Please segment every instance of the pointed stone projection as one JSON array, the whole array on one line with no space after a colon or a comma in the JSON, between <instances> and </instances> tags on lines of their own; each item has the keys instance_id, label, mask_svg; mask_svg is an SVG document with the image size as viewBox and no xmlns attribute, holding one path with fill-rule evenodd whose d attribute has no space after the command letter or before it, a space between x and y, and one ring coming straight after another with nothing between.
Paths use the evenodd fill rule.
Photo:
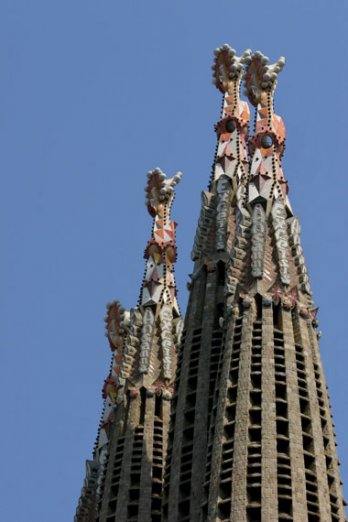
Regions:
<instances>
[{"instance_id":1,"label":"pointed stone projection","mask_svg":"<svg viewBox=\"0 0 348 522\"><path fill-rule=\"evenodd\" d=\"M250 115L248 104L240 99L240 85L243 74L243 65L250 60L250 50L245 51L241 57L237 56L235 50L226 44L222 47L215 50L215 62L212 67L213 73L213 82L223 95L223 106L221 118L216 125L218 140L217 149L209 192L202 192L202 207L192 253L192 259L196 261L204 256L214 255L216 251L220 252L222 257L228 248L227 242L230 236L227 224L231 216L231 201L238 202L242 199L248 179L248 164L246 140L248 134Z\"/></svg>"},{"instance_id":2,"label":"pointed stone projection","mask_svg":"<svg viewBox=\"0 0 348 522\"><path fill-rule=\"evenodd\" d=\"M226 45L216 51L213 67L214 83L224 95L223 116L217 125L218 145L209 191L202 194L202 206L192 256L195 263L190 284L190 296L179 357L166 471L163 522L276 522L280 521L309 522L345 521L345 517L334 434L326 386L321 365L316 330L318 324L300 239L300 225L291 208L281 162L285 143L285 128L282 118L274 113L273 104L278 75L286 62L282 58L272 65L262 53L245 53L239 59L234 51ZM246 104L238 98L243 65L245 69L245 91L256 111L254 135L248 138L249 113Z\"/></svg>"},{"instance_id":3,"label":"pointed stone projection","mask_svg":"<svg viewBox=\"0 0 348 522\"><path fill-rule=\"evenodd\" d=\"M146 205L153 220L152 235L145 250L146 268L138 306L127 312L118 301L107 306L106 331L112 353L111 369L103 387L104 407L96 444L93 461L87 461L87 473L74 522L101 522L142 520L161 520L163 470L167 447L167 435L169 427L170 406L177 363L177 350L182 330L182 321L177 301L173 267L176 260L175 222L169 219L175 186L181 179L180 172L170 179L158 168L148 173L146 190Z\"/></svg>"},{"instance_id":4,"label":"pointed stone projection","mask_svg":"<svg viewBox=\"0 0 348 522\"><path fill-rule=\"evenodd\" d=\"M248 63L250 59L250 50L245 51L241 57L237 57L235 51L226 44L221 48L216 50L214 63L212 67L213 73L213 82L222 93L224 98L223 106L222 117L216 126L216 130L219 140L213 178L215 182L219 181L220 177L224 176L230 179L235 194L240 183L246 180L246 166L248 162L246 146L246 140L249 126L250 114L248 104L239 98L240 84L243 73L243 64Z\"/></svg>"},{"instance_id":5,"label":"pointed stone projection","mask_svg":"<svg viewBox=\"0 0 348 522\"><path fill-rule=\"evenodd\" d=\"M249 203L264 202L268 214L273 201L281 199L290 214L293 214L287 196L287 183L284 178L281 162L281 158L283 154L286 134L283 119L274 113L273 107L274 101L274 94L277 82L277 76L284 66L285 60L282 56L274 65L268 65L269 59L258 51L253 56L245 75L245 92L256 109L256 116L255 135L249 141L251 160L249 194Z\"/></svg>"},{"instance_id":6,"label":"pointed stone projection","mask_svg":"<svg viewBox=\"0 0 348 522\"><path fill-rule=\"evenodd\" d=\"M214 410L214 396L216 381L219 375L219 362L224 335L223 321L226 302L226 269L233 255L233 269L237 277L247 262L251 222L251 217L245 205L249 174L247 143L249 124L249 109L247 103L240 100L240 86L243 75L243 65L250 62L250 50L239 57L227 44L215 51L215 60L213 66L213 82L223 94L223 108L221 117L216 126L218 144L209 191L202 194L202 206L192 254L194 266L190 284L190 297L186 315L181 350L179 357L175 394L172 406L172 428L169 437L171 442L166 471L163 520L174 521L196 521L201 520L206 487L206 461L210 457L208 445L209 428Z\"/></svg>"},{"instance_id":7,"label":"pointed stone projection","mask_svg":"<svg viewBox=\"0 0 348 522\"><path fill-rule=\"evenodd\" d=\"M282 165L286 134L283 119L274 112L274 100L278 78L285 62L283 57L273 64L260 52L245 51L240 57L226 44L214 52L213 83L223 95L222 115L216 125L217 149L208 190L202 193L202 204L192 252L193 268L188 285L190 293L184 326L178 308L173 266L176 260L175 225L170 216L175 186L181 178L179 173L169 180L159 168L149 172L146 188L146 206L153 219L152 235L145 249L146 266L138 305L127 313L118 301L108 306L106 325L112 356L111 368L103 387L104 407L93 460L87 461L86 476L74 522L345 522L345 516L335 438L327 390L319 353L317 309L313 302L300 236L300 224L291 207ZM255 113L253 135L249 136L249 104L239 98L243 74L245 92Z\"/></svg>"}]
</instances>

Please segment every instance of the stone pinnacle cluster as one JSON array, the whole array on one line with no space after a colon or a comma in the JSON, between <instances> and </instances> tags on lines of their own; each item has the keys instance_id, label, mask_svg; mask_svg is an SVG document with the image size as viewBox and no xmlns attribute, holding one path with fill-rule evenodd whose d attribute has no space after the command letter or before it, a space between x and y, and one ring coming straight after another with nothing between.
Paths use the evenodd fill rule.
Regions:
<instances>
[{"instance_id":1,"label":"stone pinnacle cluster","mask_svg":"<svg viewBox=\"0 0 348 522\"><path fill-rule=\"evenodd\" d=\"M184 323L177 304L173 267L176 258L175 223L169 219L175 186L180 180L180 172L170 179L158 168L148 173L146 204L153 221L152 235L145 249L146 268L138 305L128 312L117 301L108 306L106 324L112 355L111 369L103 387L104 407L93 459L86 462L87 471L74 522L345 522L345 516L335 438L327 390L318 348L317 309L314 304L300 238L299 219L293 214L282 166L286 134L284 122L274 111L274 96L279 74L285 63L284 57L273 64L260 52L245 51L240 57L226 44L214 52L213 82L223 96L222 114L216 126L218 144L208 191L202 192L202 204L192 252L193 268L189 285L189 301ZM255 115L254 129L250 132L250 111L248 102L240 100L241 82Z\"/></svg>"}]
</instances>

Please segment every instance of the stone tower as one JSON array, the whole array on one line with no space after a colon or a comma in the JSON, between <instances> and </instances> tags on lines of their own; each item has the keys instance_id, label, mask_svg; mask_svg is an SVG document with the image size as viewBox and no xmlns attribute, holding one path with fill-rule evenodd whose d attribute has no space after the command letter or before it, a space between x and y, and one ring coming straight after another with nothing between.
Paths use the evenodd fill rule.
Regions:
<instances>
[{"instance_id":1,"label":"stone tower","mask_svg":"<svg viewBox=\"0 0 348 522\"><path fill-rule=\"evenodd\" d=\"M173 266L176 260L175 223L169 217L175 186L180 180L180 172L168 180L159 168L149 172L146 190L146 204L153 221L152 236L145 250L146 268L138 305L128 313L117 301L107 307L106 330L112 353L111 369L103 387L104 407L93 459L86 463L87 471L74 522L102 522L161 521L163 472L167 448L167 438L170 415L170 401L172 396L177 362L177 347L181 337L182 321L177 302Z\"/></svg>"},{"instance_id":2,"label":"stone tower","mask_svg":"<svg viewBox=\"0 0 348 522\"><path fill-rule=\"evenodd\" d=\"M175 224L170 218L170 210L179 174L168 180L159 168L150 172L146 189L146 205L154 220L152 236L145 250L146 268L138 306L127 313L117 301L109 306L106 320L107 334L112 352L111 369L103 387L104 408L93 459L87 462L87 473L74 522L345 522L345 514L330 406L318 348L317 320L300 238L300 226L288 200L288 187L282 168L286 132L282 118L274 113L274 97L278 76L286 61L282 57L273 65L263 53L247 51L240 57L227 44L215 51L213 70L214 83L223 95L222 115L216 126L218 144L208 191L202 192L202 205L192 253L194 265L189 286L190 293L184 328L177 304L173 268L176 259ZM247 96L255 114L254 130L250 136L250 112L248 103L239 99L242 79Z\"/></svg>"},{"instance_id":3,"label":"stone tower","mask_svg":"<svg viewBox=\"0 0 348 522\"><path fill-rule=\"evenodd\" d=\"M189 301L179 356L175 391L172 403L172 416L164 488L163 521L170 522L274 522L279 521L310 522L333 522L346 520L328 396L319 355L316 313L300 240L300 225L292 210L288 197L288 186L283 174L281 161L285 142L285 128L282 118L274 113L273 101L278 75L285 63L283 57L272 65L262 53L246 51L240 58L227 44L216 50L213 68L214 83L223 95L222 117L216 126L218 141L212 176L208 191L202 193L202 206L192 254L194 268L191 276ZM254 133L249 137L249 111L247 103L240 100L239 93L244 70L246 94L255 111Z\"/></svg>"}]
</instances>

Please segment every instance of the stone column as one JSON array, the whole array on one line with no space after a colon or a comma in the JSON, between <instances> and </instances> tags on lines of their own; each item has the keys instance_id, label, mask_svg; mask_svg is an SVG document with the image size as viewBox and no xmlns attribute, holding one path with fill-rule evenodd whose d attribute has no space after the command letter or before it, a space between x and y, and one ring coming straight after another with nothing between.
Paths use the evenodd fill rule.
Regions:
<instances>
[{"instance_id":1,"label":"stone column","mask_svg":"<svg viewBox=\"0 0 348 522\"><path fill-rule=\"evenodd\" d=\"M298 322L300 338L304 356L306 369L308 391L309 395L311 420L312 424L314 453L315 459L316 474L318 487L318 502L320 518L321 521L331 520L331 513L329 496L323 439L319 407L317 396L313 363L312 350L308 330L306 318L300 316L297 309L296 314Z\"/></svg>"},{"instance_id":2,"label":"stone column","mask_svg":"<svg viewBox=\"0 0 348 522\"><path fill-rule=\"evenodd\" d=\"M261 500L262 512L262 521L267 522L278 522L278 516L277 471L277 438L275 396L275 377L274 344L273 315L272 306L263 306L262 311L262 361L261 370L262 374L261 378L262 386L262 444L261 448L262 458L262 479L262 496Z\"/></svg>"},{"instance_id":3,"label":"stone column","mask_svg":"<svg viewBox=\"0 0 348 522\"><path fill-rule=\"evenodd\" d=\"M237 397L235 430L234 449L234 455L232 477L232 499L231 522L246 522L247 488L247 470L248 448L249 436L248 438L249 415L250 376L251 356L254 311L252 305L249 308L245 309L243 314L242 333Z\"/></svg>"},{"instance_id":4,"label":"stone column","mask_svg":"<svg viewBox=\"0 0 348 522\"><path fill-rule=\"evenodd\" d=\"M208 505L208 520L212 521L216 520L217 514L217 507L219 492L222 452L224 421L224 416L226 404L226 396L229 379L233 345L233 335L235 322L234 317L230 317L228 321L225 337L225 341L222 366L218 394L218 402L215 423L216 427L214 435L214 441L212 451L212 458L210 482L209 500Z\"/></svg>"},{"instance_id":5,"label":"stone column","mask_svg":"<svg viewBox=\"0 0 348 522\"><path fill-rule=\"evenodd\" d=\"M116 421L111 433L110 437L109 448L109 456L108 463L106 471L104 491L102 499L102 503L99 517L101 522L105 522L108 510L108 503L112 497L111 492L111 485L113 477L114 469L114 462L117 454L118 442L122 434L124 427L124 422L126 408L122 403L118 408L116 415Z\"/></svg>"},{"instance_id":6,"label":"stone column","mask_svg":"<svg viewBox=\"0 0 348 522\"><path fill-rule=\"evenodd\" d=\"M305 480L305 471L303 453L303 444L302 435L301 414L299 404L299 399L296 362L295 345L292 321L291 311L283 308L281 312L282 323L282 327L284 338L284 348L287 388L288 417L289 427L290 457L292 488L293 522L302 522L307 520L306 485Z\"/></svg>"},{"instance_id":7,"label":"stone column","mask_svg":"<svg viewBox=\"0 0 348 522\"><path fill-rule=\"evenodd\" d=\"M202 272L197 280L194 281L191 293L189 306L185 324L190 325L186 332L185 340L182 348L180 378L176 382L178 386L172 402L173 413L175 416L173 423L173 442L171 452L170 467L168 480L169 482L169 491L166 497L169 498L168 503L168 515L163 518L169 522L177 522L179 519L178 507L179 501L179 492L183 429L184 425L184 410L187 392L187 383L190 366L190 360L195 324L200 325L201 317L201 310L204 304L206 276ZM173 405L176 399L176 406Z\"/></svg>"},{"instance_id":8,"label":"stone column","mask_svg":"<svg viewBox=\"0 0 348 522\"><path fill-rule=\"evenodd\" d=\"M151 507L152 485L152 469L153 453L154 431L154 422L155 400L155 396L146 396L146 404L144 424L144 434L140 486L140 490L139 507L138 522L151 522Z\"/></svg>"},{"instance_id":9,"label":"stone column","mask_svg":"<svg viewBox=\"0 0 348 522\"><path fill-rule=\"evenodd\" d=\"M140 393L136 396L129 399L129 404L127 424L126 430L121 472L116 514L115 519L118 522L127 522L128 515L127 511L130 485L130 477L134 437L134 429L137 425L139 421L140 404L141 400Z\"/></svg>"},{"instance_id":10,"label":"stone column","mask_svg":"<svg viewBox=\"0 0 348 522\"><path fill-rule=\"evenodd\" d=\"M195 411L194 432L194 441L192 457L192 479L194 482L194 486L191 490L190 522L199 522L200 518L203 495L203 488L207 450L208 422L209 379L210 372L211 350L213 323L216 313L216 273L215 268L207 274L207 279L205 301L203 312L200 355L199 359L197 389L197 395Z\"/></svg>"},{"instance_id":11,"label":"stone column","mask_svg":"<svg viewBox=\"0 0 348 522\"><path fill-rule=\"evenodd\" d=\"M316 332L314 330L310 319L308 319L307 324L312 351L313 363L316 365L314 369L316 374L315 377L320 386L319 393L321 393L320 398L323 402L325 411L325 416L327 423L323 434L327 437L328 441L327 446L324 445L326 454L332 459L331 467L331 473L334 478L334 480L328 492L337 497L337 502L338 514L339 520L343 522L346 520L345 513L339 468L337 457L335 435L331 415L329 399L327 391L326 383L322 367Z\"/></svg>"}]
</instances>

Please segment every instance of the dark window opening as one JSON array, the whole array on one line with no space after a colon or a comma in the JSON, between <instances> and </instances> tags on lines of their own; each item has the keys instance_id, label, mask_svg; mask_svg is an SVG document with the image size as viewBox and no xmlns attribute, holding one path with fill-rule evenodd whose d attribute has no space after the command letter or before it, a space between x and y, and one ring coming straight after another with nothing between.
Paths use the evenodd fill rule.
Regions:
<instances>
[{"instance_id":1,"label":"dark window opening","mask_svg":"<svg viewBox=\"0 0 348 522\"><path fill-rule=\"evenodd\" d=\"M286 389L286 385L284 384L285 385L278 383L280 384L276 384L276 397L282 399L286 400L287 396Z\"/></svg>"},{"instance_id":2,"label":"dark window opening","mask_svg":"<svg viewBox=\"0 0 348 522\"><path fill-rule=\"evenodd\" d=\"M273 323L275 328L281 329L281 317L280 308L280 304L273 304Z\"/></svg>"},{"instance_id":3,"label":"dark window opening","mask_svg":"<svg viewBox=\"0 0 348 522\"><path fill-rule=\"evenodd\" d=\"M261 440L261 428L249 428L249 438L250 442L260 442Z\"/></svg>"},{"instance_id":4,"label":"dark window opening","mask_svg":"<svg viewBox=\"0 0 348 522\"><path fill-rule=\"evenodd\" d=\"M223 286L225 283L225 264L223 261L219 261L216 266L217 279L217 283L219 286Z\"/></svg>"},{"instance_id":5,"label":"dark window opening","mask_svg":"<svg viewBox=\"0 0 348 522\"><path fill-rule=\"evenodd\" d=\"M252 374L251 377L252 386L257 389L261 389L261 374Z\"/></svg>"},{"instance_id":6,"label":"dark window opening","mask_svg":"<svg viewBox=\"0 0 348 522\"><path fill-rule=\"evenodd\" d=\"M162 401L160 396L156 395L155 400L155 416L162 418Z\"/></svg>"},{"instance_id":7,"label":"dark window opening","mask_svg":"<svg viewBox=\"0 0 348 522\"><path fill-rule=\"evenodd\" d=\"M277 452L280 453L288 454L289 452L289 441L281 438L277 440Z\"/></svg>"},{"instance_id":8,"label":"dark window opening","mask_svg":"<svg viewBox=\"0 0 348 522\"><path fill-rule=\"evenodd\" d=\"M162 468L158 466L154 466L152 471L153 473L153 478L161 479L162 477Z\"/></svg>"},{"instance_id":9,"label":"dark window opening","mask_svg":"<svg viewBox=\"0 0 348 522\"><path fill-rule=\"evenodd\" d=\"M146 392L145 388L142 387L140 391L141 404L140 419L140 424L143 425L145 420L146 404Z\"/></svg>"},{"instance_id":10,"label":"dark window opening","mask_svg":"<svg viewBox=\"0 0 348 522\"><path fill-rule=\"evenodd\" d=\"M129 505L128 508L128 517L132 517L138 515L138 505Z\"/></svg>"},{"instance_id":11,"label":"dark window opening","mask_svg":"<svg viewBox=\"0 0 348 522\"><path fill-rule=\"evenodd\" d=\"M115 500L110 502L109 501L108 508L108 514L114 514L116 511L117 501Z\"/></svg>"},{"instance_id":12,"label":"dark window opening","mask_svg":"<svg viewBox=\"0 0 348 522\"><path fill-rule=\"evenodd\" d=\"M162 491L161 484L162 483L157 482L153 482L152 485L152 493L153 495L157 495L161 496Z\"/></svg>"},{"instance_id":13,"label":"dark window opening","mask_svg":"<svg viewBox=\"0 0 348 522\"><path fill-rule=\"evenodd\" d=\"M195 411L194 409L190 409L184 413L185 424L192 425L193 425L195 416Z\"/></svg>"},{"instance_id":14,"label":"dark window opening","mask_svg":"<svg viewBox=\"0 0 348 522\"><path fill-rule=\"evenodd\" d=\"M237 387L232 387L228 389L228 400L233 403L236 402L237 392Z\"/></svg>"},{"instance_id":15,"label":"dark window opening","mask_svg":"<svg viewBox=\"0 0 348 522\"><path fill-rule=\"evenodd\" d=\"M129 497L130 501L135 501L139 499L140 494L140 490L138 489L130 489L129 492Z\"/></svg>"},{"instance_id":16,"label":"dark window opening","mask_svg":"<svg viewBox=\"0 0 348 522\"><path fill-rule=\"evenodd\" d=\"M224 316L224 303L218 303L216 307L216 314L215 323L216 327L220 326L220 318L223 318Z\"/></svg>"},{"instance_id":17,"label":"dark window opening","mask_svg":"<svg viewBox=\"0 0 348 522\"><path fill-rule=\"evenodd\" d=\"M232 438L234 435L234 423L230 423L232 424L226 424L224 427L224 433L227 438Z\"/></svg>"},{"instance_id":18,"label":"dark window opening","mask_svg":"<svg viewBox=\"0 0 348 522\"><path fill-rule=\"evenodd\" d=\"M251 410L249 411L250 423L253 424L260 425L261 423L261 410Z\"/></svg>"},{"instance_id":19,"label":"dark window opening","mask_svg":"<svg viewBox=\"0 0 348 522\"><path fill-rule=\"evenodd\" d=\"M247 518L248 522L260 522L261 520L261 507L248 507L247 510Z\"/></svg>"},{"instance_id":20,"label":"dark window opening","mask_svg":"<svg viewBox=\"0 0 348 522\"><path fill-rule=\"evenodd\" d=\"M261 406L261 401L262 397L261 396L261 392L257 392L251 391L250 394L250 399L252 406Z\"/></svg>"},{"instance_id":21,"label":"dark window opening","mask_svg":"<svg viewBox=\"0 0 348 522\"><path fill-rule=\"evenodd\" d=\"M304 454L304 458L305 468L311 471L315 472L315 461L314 456L306 454Z\"/></svg>"},{"instance_id":22,"label":"dark window opening","mask_svg":"<svg viewBox=\"0 0 348 522\"><path fill-rule=\"evenodd\" d=\"M218 507L219 517L223 519L229 518L230 517L231 509L231 502L229 499L228 501L221 503L219 503Z\"/></svg>"},{"instance_id":23,"label":"dark window opening","mask_svg":"<svg viewBox=\"0 0 348 522\"><path fill-rule=\"evenodd\" d=\"M285 514L292 515L292 500L287 498L279 498L278 503L279 509L279 513L281 514Z\"/></svg>"},{"instance_id":24,"label":"dark window opening","mask_svg":"<svg viewBox=\"0 0 348 522\"><path fill-rule=\"evenodd\" d=\"M302 414L309 416L310 414L309 403L308 399L307 399L300 397L300 409Z\"/></svg>"},{"instance_id":25,"label":"dark window opening","mask_svg":"<svg viewBox=\"0 0 348 522\"><path fill-rule=\"evenodd\" d=\"M226 418L229 420L227 421L231 421L235 419L235 405L231 405L233 406L227 406L226 411Z\"/></svg>"},{"instance_id":26,"label":"dark window opening","mask_svg":"<svg viewBox=\"0 0 348 522\"><path fill-rule=\"evenodd\" d=\"M140 484L140 474L137 473L135 474L132 473L130 476L131 482L131 486L135 486Z\"/></svg>"},{"instance_id":27,"label":"dark window opening","mask_svg":"<svg viewBox=\"0 0 348 522\"><path fill-rule=\"evenodd\" d=\"M288 436L288 422L284 421L277 420L277 430L278 434L285 436Z\"/></svg>"},{"instance_id":28,"label":"dark window opening","mask_svg":"<svg viewBox=\"0 0 348 522\"><path fill-rule=\"evenodd\" d=\"M259 487L250 487L250 485L247 489L248 495L248 500L250 503L253 502L261 502L261 488Z\"/></svg>"},{"instance_id":29,"label":"dark window opening","mask_svg":"<svg viewBox=\"0 0 348 522\"><path fill-rule=\"evenodd\" d=\"M179 504L179 516L182 517L188 516L190 512L190 502L188 499L187 501L181 502Z\"/></svg>"},{"instance_id":30,"label":"dark window opening","mask_svg":"<svg viewBox=\"0 0 348 522\"><path fill-rule=\"evenodd\" d=\"M256 308L257 314L257 320L261 320L262 318L262 297L258 294L256 294L255 297Z\"/></svg>"},{"instance_id":31,"label":"dark window opening","mask_svg":"<svg viewBox=\"0 0 348 522\"><path fill-rule=\"evenodd\" d=\"M225 483L220 483L219 490L219 495L222 499L226 499L230 498L231 494L231 482L223 482Z\"/></svg>"}]
</instances>

